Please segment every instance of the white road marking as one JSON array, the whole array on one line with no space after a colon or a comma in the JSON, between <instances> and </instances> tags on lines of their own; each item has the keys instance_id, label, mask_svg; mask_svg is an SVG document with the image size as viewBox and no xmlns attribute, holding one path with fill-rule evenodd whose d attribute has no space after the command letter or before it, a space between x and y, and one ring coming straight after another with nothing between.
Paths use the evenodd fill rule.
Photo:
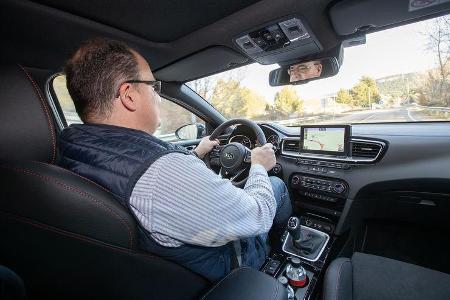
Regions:
<instances>
[{"instance_id":1,"label":"white road marking","mask_svg":"<svg viewBox=\"0 0 450 300\"><path fill-rule=\"evenodd\" d=\"M407 115L410 120L414 122L418 122L417 121L411 114L411 112L409 108L407 108Z\"/></svg>"}]
</instances>

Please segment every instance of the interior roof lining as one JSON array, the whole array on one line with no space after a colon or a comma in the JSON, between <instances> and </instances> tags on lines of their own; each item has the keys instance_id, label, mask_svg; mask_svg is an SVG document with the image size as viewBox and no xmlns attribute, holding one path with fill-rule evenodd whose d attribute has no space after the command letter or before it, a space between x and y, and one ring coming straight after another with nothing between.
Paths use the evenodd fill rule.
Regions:
<instances>
[{"instance_id":1,"label":"interior roof lining","mask_svg":"<svg viewBox=\"0 0 450 300\"><path fill-rule=\"evenodd\" d=\"M57 0L31 0L31 1L107 25L157 43L165 43L172 42L201 28L209 25L219 20L253 4L261 0L217 0L213 1L205 0L188 1L182 0L161 1L155 0L117 0L113 1L107 0L86 1L82 0L61 1Z\"/></svg>"},{"instance_id":2,"label":"interior roof lining","mask_svg":"<svg viewBox=\"0 0 450 300\"><path fill-rule=\"evenodd\" d=\"M30 1L20 0L2 0L0 14L0 32L7 43L6 47L1 47L0 52L3 57L7 57L14 61L20 61L26 65L30 66L60 70L65 61L81 41L96 36L110 37L122 40L139 50L148 61L153 69L159 69L200 50L214 45L226 47L237 50L231 40L236 34L280 16L292 14L293 10L301 10L312 16L320 7L325 8L329 0L317 0L313 2L299 2L295 0L282 0L276 1L262 0L247 8L190 34L171 43L154 43L99 23ZM334 46L337 42L325 15L321 13L320 17L313 18L309 17L308 22L312 27L316 27L315 33L323 37L323 47ZM42 35L41 32L51 32L52 34ZM183 81L183 78L174 78L173 80ZM73 34L67 35L68 27ZM211 74L218 70L211 70ZM18 14L22 17L17 19Z\"/></svg>"},{"instance_id":3,"label":"interior roof lining","mask_svg":"<svg viewBox=\"0 0 450 300\"><path fill-rule=\"evenodd\" d=\"M96 36L104 36L122 40L142 53L154 70L160 70L209 47L216 46L227 47L240 53L232 41L236 35L280 17L290 15L301 12L309 26L322 44L324 52L335 47L346 37L337 37L331 26L328 14L329 0L302 1L292 0L262 0L244 9L211 24L170 43L155 43L109 26L31 1L21 0L2 0L0 6L0 30L4 43L0 49L1 61L20 62L28 66L57 70L60 70L65 61L81 41ZM172 81L183 82L194 78L173 77ZM209 75L222 71L217 69L204 73ZM72 34L66 35L69 27ZM386 27L372 32L390 28ZM41 34L48 32L52 34Z\"/></svg>"}]
</instances>

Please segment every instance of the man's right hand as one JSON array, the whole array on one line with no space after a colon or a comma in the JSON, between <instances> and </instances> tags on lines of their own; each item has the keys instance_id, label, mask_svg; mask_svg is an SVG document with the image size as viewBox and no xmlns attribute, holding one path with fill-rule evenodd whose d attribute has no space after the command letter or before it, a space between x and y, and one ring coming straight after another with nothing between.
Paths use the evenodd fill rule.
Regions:
<instances>
[{"instance_id":1,"label":"man's right hand","mask_svg":"<svg viewBox=\"0 0 450 300\"><path fill-rule=\"evenodd\" d=\"M275 165L276 163L275 152L274 154L273 146L271 143L267 143L261 147L254 148L251 152L251 164L259 164L263 166L267 171L271 170Z\"/></svg>"}]
</instances>

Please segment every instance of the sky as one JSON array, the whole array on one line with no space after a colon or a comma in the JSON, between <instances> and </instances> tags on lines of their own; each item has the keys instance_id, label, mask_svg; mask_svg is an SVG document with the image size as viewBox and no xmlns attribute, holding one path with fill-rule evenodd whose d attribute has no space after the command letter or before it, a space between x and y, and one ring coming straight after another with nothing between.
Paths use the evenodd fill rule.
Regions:
<instances>
[{"instance_id":1,"label":"sky","mask_svg":"<svg viewBox=\"0 0 450 300\"><path fill-rule=\"evenodd\" d=\"M364 74L376 79L385 76L427 70L436 66L436 58L432 51L427 50L427 38L425 33L432 25L433 19L366 35L366 44L344 49L344 61L337 76L315 81L302 85L294 86L301 98L307 100L320 99L322 96L336 92L341 88L351 89ZM241 84L257 91L271 104L275 95L282 87L270 87L268 83L268 75L270 71L279 67L278 65L261 65L256 63L246 67L247 73Z\"/></svg>"}]
</instances>

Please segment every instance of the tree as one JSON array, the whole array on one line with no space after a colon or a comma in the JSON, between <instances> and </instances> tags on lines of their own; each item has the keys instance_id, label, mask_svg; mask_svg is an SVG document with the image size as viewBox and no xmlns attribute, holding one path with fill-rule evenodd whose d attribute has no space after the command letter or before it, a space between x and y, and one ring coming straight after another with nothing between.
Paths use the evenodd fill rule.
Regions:
<instances>
[{"instance_id":1,"label":"tree","mask_svg":"<svg viewBox=\"0 0 450 300\"><path fill-rule=\"evenodd\" d=\"M240 91L241 97L245 100L246 110L246 117L252 119L254 119L260 116L264 115L265 110L267 103L264 98L264 97L259 94L253 90L250 89L245 87L242 87Z\"/></svg>"},{"instance_id":2,"label":"tree","mask_svg":"<svg viewBox=\"0 0 450 300\"><path fill-rule=\"evenodd\" d=\"M192 88L195 91L203 98L209 102L210 102L213 91L214 91L213 86L215 85L215 81L213 77L209 76L203 78L201 78L188 83L188 86Z\"/></svg>"},{"instance_id":3,"label":"tree","mask_svg":"<svg viewBox=\"0 0 450 300\"><path fill-rule=\"evenodd\" d=\"M288 116L293 113L302 113L303 109L303 102L298 95L293 87L287 86L282 88L279 92L277 92L275 96L274 103L275 110L285 116Z\"/></svg>"},{"instance_id":4,"label":"tree","mask_svg":"<svg viewBox=\"0 0 450 300\"><path fill-rule=\"evenodd\" d=\"M449 89L450 67L450 16L445 16L443 17L437 18L433 21L432 26L427 32L428 42L427 47L435 52L438 65L437 71L430 71L429 74L425 89L427 89L429 96L436 98L434 99L429 99L428 102L439 102L446 106L450 106L450 93Z\"/></svg>"},{"instance_id":5,"label":"tree","mask_svg":"<svg viewBox=\"0 0 450 300\"><path fill-rule=\"evenodd\" d=\"M412 91L418 89L421 83L422 74L418 73L411 73L403 74L404 73L377 79L376 84L380 93L381 94L386 96L386 97L407 99L412 97Z\"/></svg>"},{"instance_id":6,"label":"tree","mask_svg":"<svg viewBox=\"0 0 450 300\"><path fill-rule=\"evenodd\" d=\"M377 103L380 101L381 97L376 84L375 80L367 76L363 76L360 80L352 89L350 93L353 99L354 106L370 107L372 103Z\"/></svg>"},{"instance_id":7,"label":"tree","mask_svg":"<svg viewBox=\"0 0 450 300\"><path fill-rule=\"evenodd\" d=\"M214 89L211 102L213 106L221 112L225 117L229 118L233 118L246 115L246 109L245 100L241 96L239 92L240 86L238 82L233 80L226 80L220 79L217 83Z\"/></svg>"},{"instance_id":8,"label":"tree","mask_svg":"<svg viewBox=\"0 0 450 300\"><path fill-rule=\"evenodd\" d=\"M247 118L255 118L264 114L267 103L261 95L254 91L246 87L241 86L238 81L231 79L225 80L221 79L217 83L214 89L211 102L213 106L221 112L225 117L230 118L246 117Z\"/></svg>"},{"instance_id":9,"label":"tree","mask_svg":"<svg viewBox=\"0 0 450 300\"><path fill-rule=\"evenodd\" d=\"M336 102L338 103L350 105L353 105L353 98L351 94L348 90L342 89L340 89L337 93Z\"/></svg>"}]
</instances>

